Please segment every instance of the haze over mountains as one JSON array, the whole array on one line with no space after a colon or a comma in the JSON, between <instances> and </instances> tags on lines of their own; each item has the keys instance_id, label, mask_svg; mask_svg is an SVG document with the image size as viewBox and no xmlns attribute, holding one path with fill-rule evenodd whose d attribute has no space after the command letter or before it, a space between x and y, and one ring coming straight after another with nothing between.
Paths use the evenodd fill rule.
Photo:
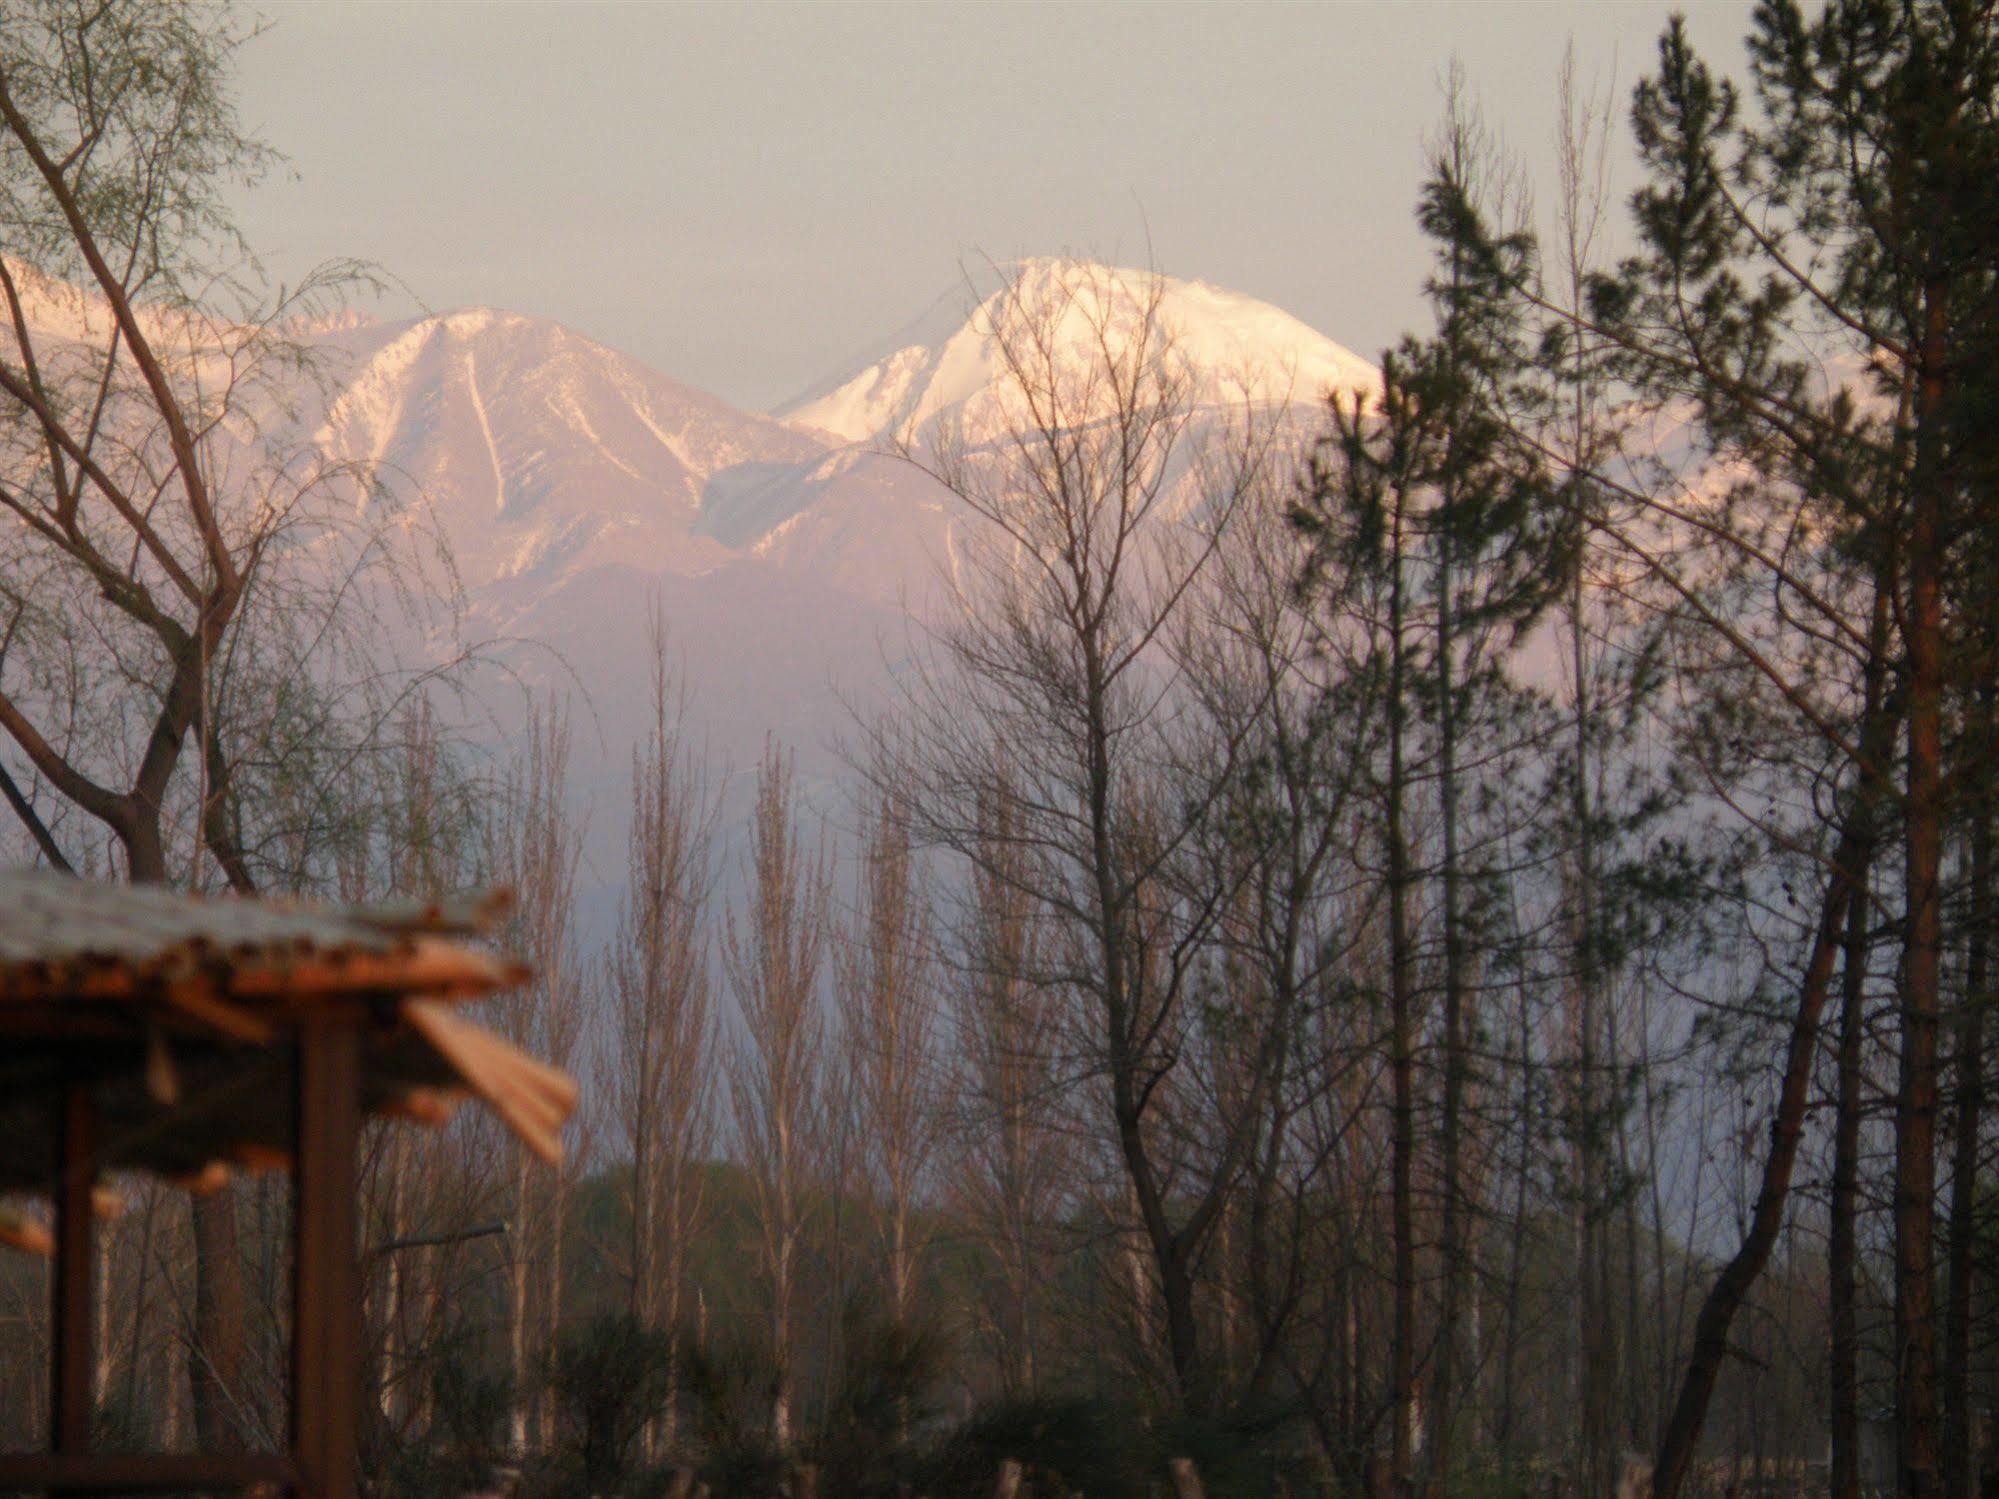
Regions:
<instances>
[{"instance_id":1,"label":"haze over mountains","mask_svg":"<svg viewBox=\"0 0 1999 1499\"><path fill-rule=\"evenodd\" d=\"M785 405L775 417L743 411L555 323L491 309L466 309L399 323L360 322L319 336L337 348L337 391L316 438L333 455L382 462L420 488L446 530L468 589L519 599L523 581L548 587L607 564L691 578L748 558L815 578L875 602L896 603L936 551L912 542L941 542L953 519L944 494L908 465L881 459L898 433L917 438L950 422L975 442L991 439L1016 412L989 330L1000 295L960 287L883 345ZM1242 404L1315 406L1328 390L1371 387L1373 367L1276 308L1197 283L1160 278L1160 313L1191 376L1193 404L1217 411ZM1023 303L1034 307L1075 295L1076 263L1038 260L1020 266ZM1093 357L1081 298L1066 309L1059 357L1081 368ZM1136 314L1132 296L1155 281L1148 273L1117 271L1107 280L1117 315Z\"/></svg>"},{"instance_id":2,"label":"haze over mountains","mask_svg":"<svg viewBox=\"0 0 1999 1499\"><path fill-rule=\"evenodd\" d=\"M466 594L468 639L492 640L523 681L574 698L577 768L592 808L591 864L602 878L616 879L627 756L645 714L650 609L658 603L690 698L691 726L725 776L751 765L771 734L795 748L808 793L828 802L836 761L826 750L853 704L872 702L907 643L908 626L967 519L934 480L883 450L900 433L919 444L946 424L974 443L995 433L1013 410L990 332L1002 302L994 281L945 293L923 316L771 415L743 411L553 322L482 308L393 323L361 322L315 335L333 350L337 390L316 436L331 456L377 461L421 492L450 544ZM1089 288L1106 288L1114 317L1128 317L1155 288L1197 405L1220 419L1246 402L1307 413L1332 389L1369 388L1376 374L1365 361L1277 308L1202 284L1046 259L993 273L1020 276L1020 304L1073 299L1059 328L1057 358L1087 363Z\"/></svg>"},{"instance_id":3,"label":"haze over mountains","mask_svg":"<svg viewBox=\"0 0 1999 1499\"><path fill-rule=\"evenodd\" d=\"M474 642L503 669L479 696L498 740L519 727L522 696L505 677L569 704L574 725L572 771L589 809L588 881L612 887L621 879L629 755L648 718L653 611L664 619L694 742L704 742L732 821L736 775L752 767L772 735L794 750L807 800L834 813L840 761L830 747L854 712L874 705L911 644L911 619L934 607L937 585L982 525L928 474L889 451L993 443L1022 412L993 334L996 320L1037 319L1044 376L1087 383L1110 344L1143 327L1148 307L1170 338L1192 412L1188 448L1238 423L1246 409L1301 436L1316 432L1327 392L1372 389L1378 375L1364 360L1275 307L1194 281L1050 258L989 268L935 299L921 316L769 415L743 410L554 322L481 307L392 322L347 314L303 334L320 352L320 386L280 391L326 458L363 465L420 505L447 543L463 596L457 639L404 639L389 619L380 626L398 654L419 659ZM91 294L16 268L34 292L31 318L57 340L103 336L104 306Z\"/></svg>"}]
</instances>

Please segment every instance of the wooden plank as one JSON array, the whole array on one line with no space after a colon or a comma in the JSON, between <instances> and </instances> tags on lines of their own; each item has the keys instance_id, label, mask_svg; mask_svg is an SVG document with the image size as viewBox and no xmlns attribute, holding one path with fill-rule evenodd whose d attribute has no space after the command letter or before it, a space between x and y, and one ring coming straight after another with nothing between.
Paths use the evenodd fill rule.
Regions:
<instances>
[{"instance_id":1,"label":"wooden plank","mask_svg":"<svg viewBox=\"0 0 1999 1499\"><path fill-rule=\"evenodd\" d=\"M236 951L221 958L174 954L143 962L65 960L0 966L0 1005L60 1006L64 1003L126 1001L190 1010L216 999L278 1003L353 995L426 993L456 998L473 997L525 981L528 968L432 937L398 938L396 951L379 952L355 947Z\"/></svg>"},{"instance_id":2,"label":"wooden plank","mask_svg":"<svg viewBox=\"0 0 1999 1499\"><path fill-rule=\"evenodd\" d=\"M202 1012L211 1000L225 1003L234 995L284 1000L297 995L430 992L464 996L518 980L525 970L443 938L482 930L505 907L504 895L351 910L296 907L268 900L203 899L148 886L107 885L34 871L0 871L0 1005L62 1005L81 999L132 999L155 1005L188 990L184 1006ZM264 1018L213 1011L209 1016L225 1026L256 1027Z\"/></svg>"},{"instance_id":3,"label":"wooden plank","mask_svg":"<svg viewBox=\"0 0 1999 1499\"><path fill-rule=\"evenodd\" d=\"M52 1355L51 1446L58 1453L81 1453L89 1449L94 1357L92 1280L95 1260L95 1116L87 1079L74 1073L65 1080L58 1110L55 1210L55 1246Z\"/></svg>"},{"instance_id":4,"label":"wooden plank","mask_svg":"<svg viewBox=\"0 0 1999 1499\"><path fill-rule=\"evenodd\" d=\"M360 1123L360 1041L353 1018L319 1013L301 1026L297 1075L297 1143L295 1161L293 1382L292 1443L302 1491L310 1499L351 1499L355 1491L355 1448L359 1369L360 1317L357 1268L357 1153Z\"/></svg>"},{"instance_id":5,"label":"wooden plank","mask_svg":"<svg viewBox=\"0 0 1999 1499\"><path fill-rule=\"evenodd\" d=\"M560 1126L575 1106L576 1086L566 1074L540 1063L498 1037L452 1013L449 1008L433 1000L410 999L401 1006L404 1019L425 1038L478 1096L496 1111L523 1142L551 1164L561 1160Z\"/></svg>"},{"instance_id":6,"label":"wooden plank","mask_svg":"<svg viewBox=\"0 0 1999 1499\"><path fill-rule=\"evenodd\" d=\"M283 1456L258 1454L203 1455L191 1454L35 1453L24 1454L0 1453L0 1491L132 1492L243 1488L257 1483L292 1488L298 1479L293 1464Z\"/></svg>"},{"instance_id":7,"label":"wooden plank","mask_svg":"<svg viewBox=\"0 0 1999 1499\"><path fill-rule=\"evenodd\" d=\"M268 1046L276 1037L275 1027L266 1019L218 998L206 981L164 986L160 992L161 998L170 1006L184 1015L236 1041L251 1045Z\"/></svg>"},{"instance_id":8,"label":"wooden plank","mask_svg":"<svg viewBox=\"0 0 1999 1499\"><path fill-rule=\"evenodd\" d=\"M515 904L511 890L501 888L492 890L457 892L434 899L363 903L340 908L337 914L343 919L387 932L470 936L488 931Z\"/></svg>"},{"instance_id":9,"label":"wooden plank","mask_svg":"<svg viewBox=\"0 0 1999 1499\"><path fill-rule=\"evenodd\" d=\"M260 957L240 962L229 971L222 990L231 997L280 1000L372 993L434 993L462 997L474 996L523 982L529 969L434 937L399 938L395 951L376 952L360 949L308 950L274 963Z\"/></svg>"}]
</instances>

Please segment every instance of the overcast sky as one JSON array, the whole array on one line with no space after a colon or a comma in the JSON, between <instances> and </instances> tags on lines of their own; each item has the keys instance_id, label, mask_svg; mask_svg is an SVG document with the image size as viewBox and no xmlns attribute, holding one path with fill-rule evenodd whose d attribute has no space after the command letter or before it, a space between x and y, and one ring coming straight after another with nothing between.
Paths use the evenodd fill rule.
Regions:
<instances>
[{"instance_id":1,"label":"overcast sky","mask_svg":"<svg viewBox=\"0 0 1999 1499\"><path fill-rule=\"evenodd\" d=\"M1368 355L1417 317L1423 250L1409 218L1444 68L1459 56L1486 114L1534 174L1547 178L1560 57L1572 37L1583 77L1616 82L1621 121L1632 81L1648 66L1668 5L1617 0L1276 4L750 4L302 3L266 5L271 28L245 50L239 85L245 123L290 157L296 179L269 182L243 198L241 222L276 274L337 254L373 258L432 310L479 303L554 318L745 407L774 406L926 308L967 259L1075 251L1209 281L1267 299ZM1685 4L1697 41L1734 69L1748 0Z\"/></svg>"}]
</instances>

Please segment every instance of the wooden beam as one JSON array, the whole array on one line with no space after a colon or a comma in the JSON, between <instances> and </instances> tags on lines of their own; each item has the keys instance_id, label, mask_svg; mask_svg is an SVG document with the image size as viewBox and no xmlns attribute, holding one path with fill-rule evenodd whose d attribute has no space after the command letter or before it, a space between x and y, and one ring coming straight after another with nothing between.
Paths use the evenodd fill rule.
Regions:
<instances>
[{"instance_id":1,"label":"wooden beam","mask_svg":"<svg viewBox=\"0 0 1999 1499\"><path fill-rule=\"evenodd\" d=\"M283 1456L260 1454L201 1455L197 1454L52 1453L0 1454L0 1492L63 1492L208 1491L245 1488L259 1483L293 1488L298 1480L293 1464Z\"/></svg>"},{"instance_id":2,"label":"wooden beam","mask_svg":"<svg viewBox=\"0 0 1999 1499\"><path fill-rule=\"evenodd\" d=\"M466 1085L498 1113L521 1141L552 1165L561 1161L560 1127L576 1105L577 1087L569 1075L542 1063L432 999L410 999L402 1005L402 1015L411 1028L423 1036Z\"/></svg>"},{"instance_id":3,"label":"wooden beam","mask_svg":"<svg viewBox=\"0 0 1999 1499\"><path fill-rule=\"evenodd\" d=\"M96 1210L94 1198L96 1122L89 1084L84 1075L72 1070L64 1078L56 1135L55 1244L52 1357L51 1448L59 1454L79 1454L89 1450L92 1413L94 1234Z\"/></svg>"},{"instance_id":4,"label":"wooden beam","mask_svg":"<svg viewBox=\"0 0 1999 1499\"><path fill-rule=\"evenodd\" d=\"M205 982L170 984L161 989L160 996L168 1006L201 1025L241 1043L257 1046L269 1046L276 1037L276 1029L270 1020L223 999Z\"/></svg>"},{"instance_id":5,"label":"wooden beam","mask_svg":"<svg viewBox=\"0 0 1999 1499\"><path fill-rule=\"evenodd\" d=\"M359 1371L360 1316L357 1262L357 1153L360 1125L360 1041L355 1018L326 1013L308 1016L300 1029L296 1091L292 1444L301 1490L310 1499L353 1499Z\"/></svg>"},{"instance_id":6,"label":"wooden beam","mask_svg":"<svg viewBox=\"0 0 1999 1499\"><path fill-rule=\"evenodd\" d=\"M45 1006L50 1002L135 1002L172 1007L178 1002L257 1000L292 1009L295 1002L332 998L424 994L464 999L523 982L531 971L523 965L429 935L405 938L388 951L294 948L274 958L255 952L216 965L187 943L132 961L90 961L0 962L0 1007Z\"/></svg>"},{"instance_id":7,"label":"wooden beam","mask_svg":"<svg viewBox=\"0 0 1999 1499\"><path fill-rule=\"evenodd\" d=\"M227 996L284 1002L321 997L424 994L471 997L523 982L530 972L524 965L437 938L424 936L411 938L389 953L358 951L304 953L275 965L243 964L230 972L223 990Z\"/></svg>"}]
</instances>

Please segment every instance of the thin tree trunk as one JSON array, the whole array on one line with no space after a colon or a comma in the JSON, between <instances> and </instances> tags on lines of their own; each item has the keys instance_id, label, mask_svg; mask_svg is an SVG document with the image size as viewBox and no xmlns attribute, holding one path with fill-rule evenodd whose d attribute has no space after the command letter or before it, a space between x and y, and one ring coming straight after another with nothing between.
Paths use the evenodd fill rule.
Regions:
<instances>
[{"instance_id":1,"label":"thin tree trunk","mask_svg":"<svg viewBox=\"0 0 1999 1499\"><path fill-rule=\"evenodd\" d=\"M1856 1228L1865 988L1868 951L1869 877L1865 864L1855 872L1856 889L1849 908L1843 961L1841 1017L1828 1256L1830 1344L1830 1499L1859 1499L1858 1289Z\"/></svg>"},{"instance_id":2,"label":"thin tree trunk","mask_svg":"<svg viewBox=\"0 0 1999 1499\"><path fill-rule=\"evenodd\" d=\"M670 1452L677 1438L680 1389L680 1354L685 1252L679 1227L682 1215L676 1210L671 1241L667 1248L667 1277L665 1311L665 1328L670 1338L664 1397L658 1428L662 1450ZM677 1185L673 1194L677 1201L683 1189Z\"/></svg>"},{"instance_id":3,"label":"thin tree trunk","mask_svg":"<svg viewBox=\"0 0 1999 1499\"><path fill-rule=\"evenodd\" d=\"M234 1190L226 1186L220 1190L190 1199L194 1251L194 1341L188 1352L188 1370L196 1440L205 1451L227 1453L243 1450L245 1435L239 1428L236 1401L240 1393L245 1321L245 1301ZM134 884L164 884L167 877L165 854L157 826L142 821L126 842L129 874Z\"/></svg>"},{"instance_id":4,"label":"thin tree trunk","mask_svg":"<svg viewBox=\"0 0 1999 1499\"><path fill-rule=\"evenodd\" d=\"M1597 1053L1603 996L1597 955L1596 868L1593 809L1590 791L1590 695L1584 631L1584 579L1580 565L1571 581L1568 601L1574 768L1570 810L1576 842L1571 940L1576 1004L1575 1138L1579 1184L1577 1215L1577 1405L1582 1417L1578 1480L1583 1493L1608 1493L1617 1460L1614 1411L1617 1398L1616 1346L1610 1334L1602 1209L1604 1194L1600 1129L1605 1115L1597 1086L1602 1063ZM1580 537L1588 521L1581 478L1571 484L1572 523ZM1579 433L1584 418L1579 410L1576 419Z\"/></svg>"},{"instance_id":5,"label":"thin tree trunk","mask_svg":"<svg viewBox=\"0 0 1999 1499\"><path fill-rule=\"evenodd\" d=\"M1861 784L1831 862L1815 936L1791 1025L1778 1106L1750 1225L1736 1253L1718 1275L1697 1317L1692 1351L1652 1470L1652 1499L1677 1499L1698 1442L1735 1316L1764 1267L1780 1231L1802 1133L1820 1020L1860 871L1867 863L1894 721L1885 709L1871 704L1861 741Z\"/></svg>"},{"instance_id":6,"label":"thin tree trunk","mask_svg":"<svg viewBox=\"0 0 1999 1499\"><path fill-rule=\"evenodd\" d=\"M772 1291L771 1324L773 1366L771 1404L771 1425L773 1441L778 1453L789 1453L792 1443L792 1373L791 1256L788 1243L790 1231L787 1213L779 1228L787 1242L776 1258Z\"/></svg>"},{"instance_id":7,"label":"thin tree trunk","mask_svg":"<svg viewBox=\"0 0 1999 1499\"><path fill-rule=\"evenodd\" d=\"M525 1150L516 1147L515 1202L513 1229L508 1239L511 1258L508 1337L512 1386L509 1425L509 1450L517 1460L528 1455L530 1407L528 1357L528 1307L531 1216L528 1199L531 1182L530 1167Z\"/></svg>"},{"instance_id":8,"label":"thin tree trunk","mask_svg":"<svg viewBox=\"0 0 1999 1499\"><path fill-rule=\"evenodd\" d=\"M1831 1499L1859 1499L1858 1273L1857 1218L1865 1017L1864 1011L1872 913L1870 895L1875 846L1871 837L1857 860L1843 956L1841 1029L1838 1058L1831 1217L1829 1228L1831 1442L1829 1483ZM1879 717L1886 699L1890 615L1888 588L1876 586L1863 691L1870 718Z\"/></svg>"},{"instance_id":9,"label":"thin tree trunk","mask_svg":"<svg viewBox=\"0 0 1999 1499\"><path fill-rule=\"evenodd\" d=\"M1942 935L1941 866L1945 814L1943 784L1943 610L1940 568L1942 494L1937 450L1940 446L1946 348L1946 287L1926 288L1927 329L1918 389L1917 457L1907 557L1909 592L1904 630L1908 692L1905 887L1908 904L1902 963L1902 1044L1897 1096L1894 1205L1895 1331L1899 1488L1906 1499L1937 1499L1941 1491L1937 1398L1934 1257L1937 1085Z\"/></svg>"},{"instance_id":10,"label":"thin tree trunk","mask_svg":"<svg viewBox=\"0 0 1999 1499\"><path fill-rule=\"evenodd\" d=\"M154 1233L160 1197L157 1188L146 1188L127 1344L127 1358L124 1376L124 1401L129 1412L138 1412L141 1371L144 1361L146 1323L151 1301L150 1280L152 1270Z\"/></svg>"},{"instance_id":11,"label":"thin tree trunk","mask_svg":"<svg viewBox=\"0 0 1999 1499\"><path fill-rule=\"evenodd\" d=\"M1967 945L1964 998L1957 1022L1956 1061L1956 1106L1948 1248L1948 1295L1945 1312L1944 1385L1944 1480L1949 1499L1976 1499L1979 1477L1974 1456L1971 1387L1973 1347L1973 1287L1977 1249L1977 1213L1980 1134L1982 1125L1986 1019L1994 917L1990 757L1994 749L1994 684L1988 681L1979 695L1979 731L1972 743L1981 768L1971 806L1969 899L1966 914Z\"/></svg>"},{"instance_id":12,"label":"thin tree trunk","mask_svg":"<svg viewBox=\"0 0 1999 1499\"><path fill-rule=\"evenodd\" d=\"M1440 1286L1430 1418L1430 1448L1426 1463L1432 1492L1440 1492L1449 1479L1456 1403L1462 1290L1466 1275L1462 1118L1467 1069L1465 960L1462 935L1455 641L1452 497L1446 484L1443 532L1438 538L1436 672L1441 830L1443 843L1442 884L1444 1050L1440 1129Z\"/></svg>"},{"instance_id":13,"label":"thin tree trunk","mask_svg":"<svg viewBox=\"0 0 1999 1499\"><path fill-rule=\"evenodd\" d=\"M1404 824L1406 703L1403 627L1402 515L1398 498L1390 544L1394 549L1390 587L1390 680L1387 694L1389 766L1385 820L1390 939L1390 1061L1392 1092L1391 1188L1393 1311L1391 1342L1391 1480L1397 1495L1413 1492L1413 1428L1416 1420L1415 1331L1415 1262L1413 1205L1414 1108L1413 1091L1413 958L1408 906L1411 877Z\"/></svg>"},{"instance_id":14,"label":"thin tree trunk","mask_svg":"<svg viewBox=\"0 0 1999 1499\"><path fill-rule=\"evenodd\" d=\"M548 1249L542 1339L543 1349L555 1349L560 1336L562 1324L564 1276L564 1228L568 1202L568 1173L565 1164L557 1166L549 1195L547 1225ZM540 1423L540 1441L544 1452L553 1446L555 1435L555 1412L552 1400L544 1393L537 1401Z\"/></svg>"},{"instance_id":15,"label":"thin tree trunk","mask_svg":"<svg viewBox=\"0 0 1999 1499\"><path fill-rule=\"evenodd\" d=\"M1518 1161L1509 1244L1497 1435L1503 1471L1511 1474L1516 1460L1516 1427L1518 1423L1518 1370L1527 1250L1528 1202L1534 1152L1532 1122L1534 1117L1531 1014L1524 984L1520 986L1519 1047L1520 1085L1518 1097Z\"/></svg>"}]
</instances>

